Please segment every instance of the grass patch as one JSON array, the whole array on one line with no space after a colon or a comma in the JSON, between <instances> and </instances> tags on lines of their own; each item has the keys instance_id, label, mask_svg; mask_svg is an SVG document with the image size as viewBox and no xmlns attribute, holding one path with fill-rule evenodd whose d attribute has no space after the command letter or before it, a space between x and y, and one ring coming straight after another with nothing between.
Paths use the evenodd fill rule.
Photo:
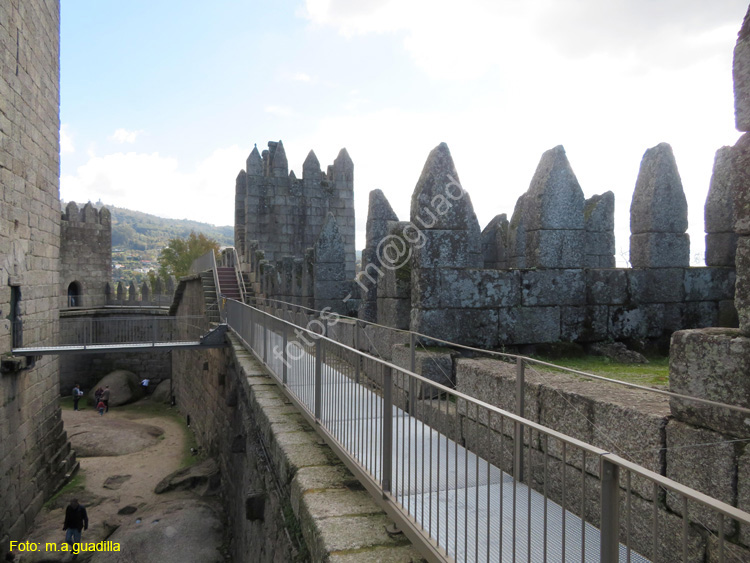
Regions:
<instances>
[{"instance_id":1,"label":"grass patch","mask_svg":"<svg viewBox=\"0 0 750 563\"><path fill-rule=\"evenodd\" d=\"M537 357L537 359L573 369L617 380L646 386L659 387L667 387L669 380L669 357L655 357L649 358L649 364L627 364L615 362L609 358L601 356L586 356L578 358L562 358L550 359L543 357ZM533 368L540 371L555 372L561 371L556 369L538 365Z\"/></svg>"},{"instance_id":2,"label":"grass patch","mask_svg":"<svg viewBox=\"0 0 750 563\"><path fill-rule=\"evenodd\" d=\"M178 423L183 433L184 438L180 464L180 469L188 467L201 460L201 456L193 455L191 448L197 449L197 444L194 433L187 426L184 418L178 409L165 404L142 400L133 404L116 407L117 411L124 411L128 414L128 418L137 419L141 418L156 417L170 418Z\"/></svg>"},{"instance_id":3,"label":"grass patch","mask_svg":"<svg viewBox=\"0 0 750 563\"><path fill-rule=\"evenodd\" d=\"M66 497L62 500L65 505L68 497L82 496L85 491L85 477L82 470L79 469L75 476L44 504L45 509L50 510L58 507L62 497Z\"/></svg>"}]
</instances>

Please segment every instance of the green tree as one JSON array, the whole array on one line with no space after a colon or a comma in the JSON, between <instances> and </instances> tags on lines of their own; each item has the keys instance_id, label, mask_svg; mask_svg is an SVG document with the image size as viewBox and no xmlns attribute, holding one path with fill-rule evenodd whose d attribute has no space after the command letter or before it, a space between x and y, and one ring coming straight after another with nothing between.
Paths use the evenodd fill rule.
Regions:
<instances>
[{"instance_id":1,"label":"green tree","mask_svg":"<svg viewBox=\"0 0 750 563\"><path fill-rule=\"evenodd\" d=\"M210 251L218 253L219 245L217 241L202 234L197 234L192 230L187 238L174 238L170 239L167 245L161 252L159 259L159 275L166 278L171 274L178 278L188 275L192 262L196 259Z\"/></svg>"}]
</instances>

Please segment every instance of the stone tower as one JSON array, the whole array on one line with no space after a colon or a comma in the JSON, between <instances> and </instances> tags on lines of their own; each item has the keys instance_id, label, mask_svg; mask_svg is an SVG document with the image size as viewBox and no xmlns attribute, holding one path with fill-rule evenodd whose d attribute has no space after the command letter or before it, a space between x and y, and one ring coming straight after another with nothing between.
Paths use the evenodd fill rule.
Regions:
<instances>
[{"instance_id":1,"label":"stone tower","mask_svg":"<svg viewBox=\"0 0 750 563\"><path fill-rule=\"evenodd\" d=\"M33 346L56 341L58 332L60 273L59 134L59 45L60 5L56 0L1 0L0 5L0 50L4 63L0 68L0 188L3 194L0 203L0 331L0 490L0 559L8 547L9 539L20 540L45 501L57 490L74 462L60 416L58 360L57 356L45 356L35 362L28 358L10 356L11 349L20 345Z\"/></svg>"},{"instance_id":2,"label":"stone tower","mask_svg":"<svg viewBox=\"0 0 750 563\"><path fill-rule=\"evenodd\" d=\"M62 217L61 226L60 258L61 266L60 284L61 308L72 307L98 307L106 304L106 288L112 277L111 258L111 214L104 206L100 211L88 202L80 211L74 202L69 202Z\"/></svg>"},{"instance_id":3,"label":"stone tower","mask_svg":"<svg viewBox=\"0 0 750 563\"><path fill-rule=\"evenodd\" d=\"M246 168L240 172L236 180L235 203L235 245L244 262L254 268L256 259L252 248L263 250L265 260L273 263L285 256L303 258L306 249L314 247L329 212L335 217L344 246L346 279L353 279L355 272L355 225L353 191L353 163L346 150L342 148L337 157L324 174L314 151L310 151L302 166L302 179L289 170L283 142L268 142L268 149L260 153L256 146L251 152L246 162Z\"/></svg>"}]
</instances>

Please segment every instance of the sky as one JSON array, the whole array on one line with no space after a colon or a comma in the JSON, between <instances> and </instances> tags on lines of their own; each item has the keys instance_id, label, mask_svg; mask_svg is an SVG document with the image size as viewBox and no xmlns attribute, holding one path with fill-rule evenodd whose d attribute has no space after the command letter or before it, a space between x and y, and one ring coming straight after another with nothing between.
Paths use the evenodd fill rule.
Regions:
<instances>
[{"instance_id":1,"label":"sky","mask_svg":"<svg viewBox=\"0 0 750 563\"><path fill-rule=\"evenodd\" d=\"M291 168L299 176L307 151L314 149L324 171L344 146L353 159L358 248L363 248L369 190L381 188L401 220L408 220L410 198L430 149L447 142L464 189L469 192L482 229L498 213L512 214L516 199L526 191L543 151L562 144L586 197L609 190L615 192L617 255L621 263L629 247L629 208L641 158L648 148L667 141L673 148L688 201L692 262L703 263L703 210L716 149L736 142L731 71L733 48L748 2L731 0L416 0L144 1L61 0L61 199L98 202L173 218L184 218L220 225L233 225L235 179L255 143L263 151L269 141L283 141Z\"/></svg>"}]
</instances>

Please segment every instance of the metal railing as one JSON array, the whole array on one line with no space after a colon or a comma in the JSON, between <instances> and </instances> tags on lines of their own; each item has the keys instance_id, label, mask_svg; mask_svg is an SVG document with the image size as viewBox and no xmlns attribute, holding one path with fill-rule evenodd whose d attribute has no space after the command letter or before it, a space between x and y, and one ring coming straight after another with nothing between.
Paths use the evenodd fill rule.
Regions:
<instances>
[{"instance_id":1,"label":"metal railing","mask_svg":"<svg viewBox=\"0 0 750 563\"><path fill-rule=\"evenodd\" d=\"M612 454L450 388L248 305L230 300L226 315L231 330L267 367L285 393L426 557L435 561L703 561L707 543L717 561L735 561L727 537L737 533L738 526L750 526L750 515Z\"/></svg>"},{"instance_id":2,"label":"metal railing","mask_svg":"<svg viewBox=\"0 0 750 563\"><path fill-rule=\"evenodd\" d=\"M750 408L710 400L699 397L691 396L611 378L562 366L527 356L477 348L442 339L438 337L404 329L399 329L343 315L320 311L297 304L282 301L258 296L256 300L256 306L280 309L288 311L294 308L306 314L315 316L322 319L330 318L334 316L338 319L344 319L352 322L359 326L369 326L403 335L408 340L411 351L411 370L415 369L415 352L421 346L438 344L457 350L462 350L474 355L496 358L513 362L521 361L525 365L537 365L557 371L647 392L664 396L672 399L724 409L750 417ZM525 370L518 370L517 385L522 391L525 384ZM516 396L518 401L516 410L516 414L523 414L523 392Z\"/></svg>"},{"instance_id":3,"label":"metal railing","mask_svg":"<svg viewBox=\"0 0 750 563\"><path fill-rule=\"evenodd\" d=\"M247 293L245 282L241 271L239 259L235 247L230 246L224 248L222 251L222 256L227 255L229 258L226 263L227 267L232 267L234 270L240 293L242 303L247 301L246 297Z\"/></svg>"},{"instance_id":4,"label":"metal railing","mask_svg":"<svg viewBox=\"0 0 750 563\"><path fill-rule=\"evenodd\" d=\"M189 271L193 274L199 274L208 270L212 271L216 292L217 306L220 318L222 322L225 322L226 317L226 313L224 300L220 292L220 286L216 261L216 257L214 251L210 251L194 260Z\"/></svg>"},{"instance_id":5,"label":"metal railing","mask_svg":"<svg viewBox=\"0 0 750 563\"><path fill-rule=\"evenodd\" d=\"M37 348L46 347L120 345L134 345L183 342L197 342L211 327L204 316L186 316L172 317L151 315L143 316L123 316L62 318L57 320L41 319L26 319L18 322L23 328L23 342L13 348L19 348L33 346Z\"/></svg>"}]
</instances>

